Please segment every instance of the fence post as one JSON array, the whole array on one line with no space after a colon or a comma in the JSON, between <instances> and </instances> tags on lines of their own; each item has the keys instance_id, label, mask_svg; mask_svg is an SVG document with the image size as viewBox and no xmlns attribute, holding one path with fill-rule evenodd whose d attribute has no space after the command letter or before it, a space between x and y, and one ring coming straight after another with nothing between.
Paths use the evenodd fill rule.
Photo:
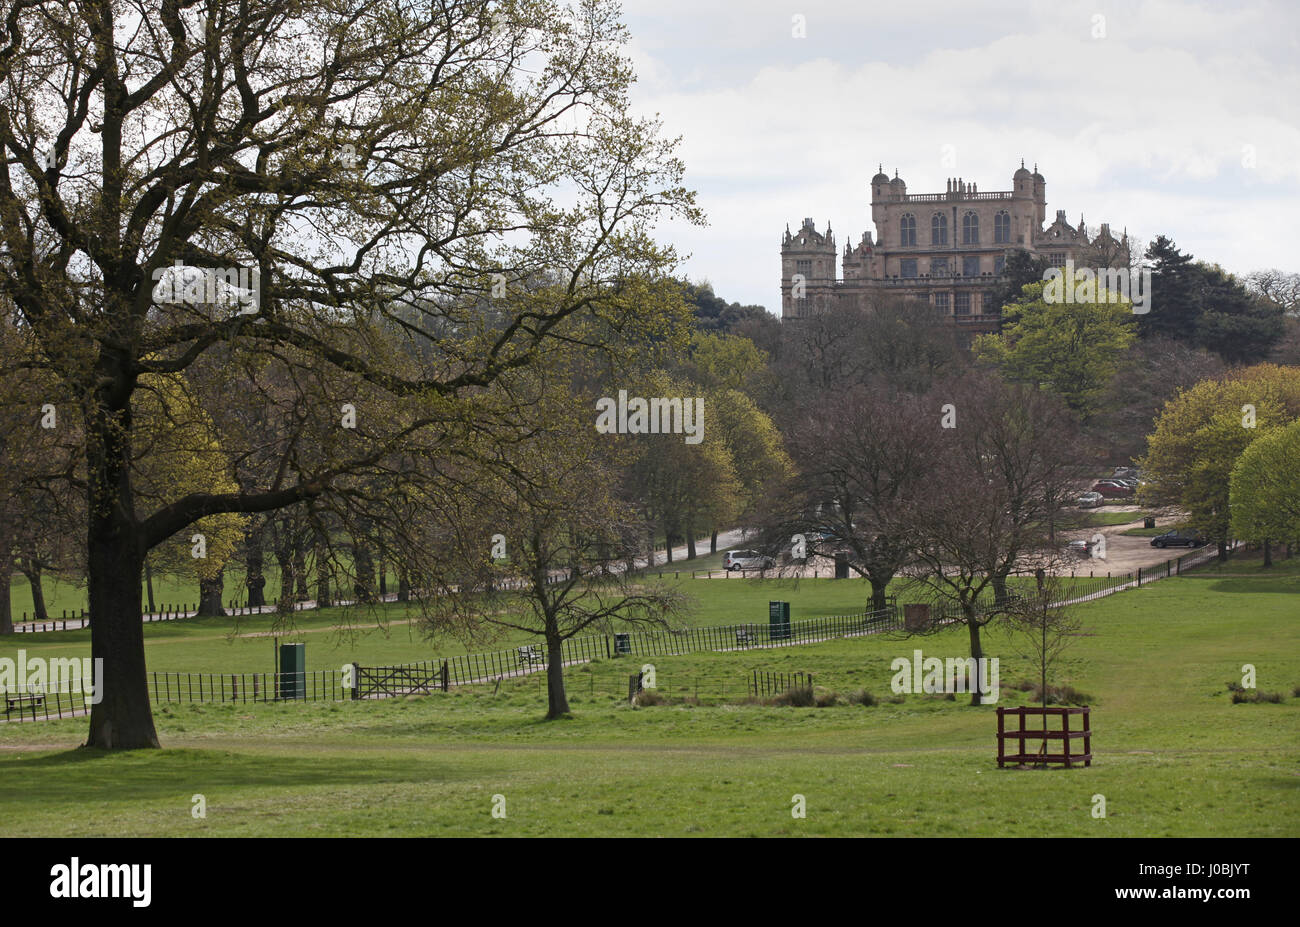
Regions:
<instances>
[{"instance_id":1,"label":"fence post","mask_svg":"<svg viewBox=\"0 0 1300 927\"><path fill-rule=\"evenodd\" d=\"M352 700L360 700L361 696L360 687L360 668L358 663L354 662L351 664L353 669L352 677L353 685L351 695Z\"/></svg>"},{"instance_id":2,"label":"fence post","mask_svg":"<svg viewBox=\"0 0 1300 927\"><path fill-rule=\"evenodd\" d=\"M449 691L449 668L448 661L444 659L442 662L441 673L441 687L443 692Z\"/></svg>"}]
</instances>

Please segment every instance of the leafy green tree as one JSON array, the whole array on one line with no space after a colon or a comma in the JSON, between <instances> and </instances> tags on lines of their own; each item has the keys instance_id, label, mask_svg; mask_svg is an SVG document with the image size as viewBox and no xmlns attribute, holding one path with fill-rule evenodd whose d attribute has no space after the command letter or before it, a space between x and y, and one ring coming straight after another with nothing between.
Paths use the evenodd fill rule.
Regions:
<instances>
[{"instance_id":1,"label":"leafy green tree","mask_svg":"<svg viewBox=\"0 0 1300 927\"><path fill-rule=\"evenodd\" d=\"M729 303L716 295L708 281L697 284L687 282L683 284L684 295L694 314L697 328L704 332L725 333L748 321L773 318L764 307L756 305L743 306L734 302Z\"/></svg>"},{"instance_id":2,"label":"leafy green tree","mask_svg":"<svg viewBox=\"0 0 1300 927\"><path fill-rule=\"evenodd\" d=\"M1196 319L1200 312L1197 275L1193 257L1182 253L1171 239L1160 234L1148 247L1144 257L1151 262L1151 307L1139 320L1139 332L1144 337L1159 335L1191 341L1194 335Z\"/></svg>"},{"instance_id":3,"label":"leafy green tree","mask_svg":"<svg viewBox=\"0 0 1300 927\"><path fill-rule=\"evenodd\" d=\"M1240 282L1217 266L1200 264L1198 268L1202 311L1196 322L1196 343L1207 349L1216 351L1230 363L1246 363L1262 360L1284 334L1284 312L1280 307L1250 293Z\"/></svg>"},{"instance_id":4,"label":"leafy green tree","mask_svg":"<svg viewBox=\"0 0 1300 927\"><path fill-rule=\"evenodd\" d=\"M1165 405L1148 440L1148 450L1139 462L1146 482L1138 490L1142 503L1178 507L1189 513L1189 522L1218 543L1221 558L1226 558L1231 531L1230 478L1237 461L1245 449L1267 432L1300 417L1300 369L1263 364L1233 372L1221 379L1203 381L1177 395Z\"/></svg>"},{"instance_id":5,"label":"leafy green tree","mask_svg":"<svg viewBox=\"0 0 1300 927\"><path fill-rule=\"evenodd\" d=\"M154 506L163 500L204 492L236 493L239 489L232 475L232 465L213 423L179 374L152 374L141 377L141 387L134 411L137 446L142 452L134 468L137 499ZM225 511L199 519L185 533L172 536L154 548L151 558L152 571L173 574L197 581L199 589L198 614L202 616L223 616L224 573L242 539L247 516Z\"/></svg>"},{"instance_id":6,"label":"leafy green tree","mask_svg":"<svg viewBox=\"0 0 1300 927\"><path fill-rule=\"evenodd\" d=\"M208 515L269 511L356 493L353 479L414 480L462 443L479 396L507 372L527 366L580 319L594 323L583 343L598 346L611 331L655 331L664 320L662 291L678 266L676 253L650 236L665 215L701 221L672 140L628 110L632 70L621 44L627 39L613 0L502 0L428 5L389 0L279 0L144 4L100 0L5 3L0 62L0 144L7 167L0 191L0 292L12 302L39 358L78 400L88 521L86 552L92 657L104 659L103 698L90 712L88 746L110 749L156 747L141 624L141 573L147 552ZM133 478L136 396L146 375L180 373L217 352L235 370L251 354L292 373L297 433L274 449L281 462L272 480L230 492L211 487L138 507ZM380 400L348 427L339 392L361 382ZM536 291L520 288L545 268L557 285ZM203 286L172 285L197 275Z\"/></svg>"},{"instance_id":7,"label":"leafy green tree","mask_svg":"<svg viewBox=\"0 0 1300 927\"><path fill-rule=\"evenodd\" d=\"M1021 299L1005 306L1001 333L979 336L972 347L979 359L996 367L1009 380L1025 382L1054 391L1074 410L1087 417L1098 409L1098 401L1119 366L1122 356L1136 336L1131 304L1121 296L1113 303L1106 289L1098 287L1090 300L1084 302L1048 300L1044 282L1025 285Z\"/></svg>"},{"instance_id":8,"label":"leafy green tree","mask_svg":"<svg viewBox=\"0 0 1300 927\"><path fill-rule=\"evenodd\" d=\"M1169 238L1160 235L1148 248L1146 256L1152 263L1150 311L1140 316L1139 330L1142 337L1163 336L1177 338L1215 351L1230 363L1246 363L1262 360L1284 333L1284 310L1278 303L1251 289L1216 265L1195 261L1192 255L1182 253Z\"/></svg>"},{"instance_id":9,"label":"leafy green tree","mask_svg":"<svg viewBox=\"0 0 1300 927\"><path fill-rule=\"evenodd\" d=\"M763 514L778 486L793 474L793 464L784 446L783 438L774 421L747 396L735 389L711 390L706 395L711 427L719 431L738 485L736 515L742 519L753 519ZM710 550L716 554L718 529L727 526L715 522L711 531Z\"/></svg>"},{"instance_id":10,"label":"leafy green tree","mask_svg":"<svg viewBox=\"0 0 1300 927\"><path fill-rule=\"evenodd\" d=\"M1230 479L1231 530L1238 539L1267 543L1272 539L1285 540L1289 545L1300 540L1300 418L1291 423L1260 436L1243 451L1233 467Z\"/></svg>"},{"instance_id":11,"label":"leafy green tree","mask_svg":"<svg viewBox=\"0 0 1300 927\"><path fill-rule=\"evenodd\" d=\"M738 390L743 390L752 377L762 372L766 367L768 358L753 342L746 338L734 335L705 332L698 332L691 338L690 357L700 381L708 387Z\"/></svg>"}]
</instances>

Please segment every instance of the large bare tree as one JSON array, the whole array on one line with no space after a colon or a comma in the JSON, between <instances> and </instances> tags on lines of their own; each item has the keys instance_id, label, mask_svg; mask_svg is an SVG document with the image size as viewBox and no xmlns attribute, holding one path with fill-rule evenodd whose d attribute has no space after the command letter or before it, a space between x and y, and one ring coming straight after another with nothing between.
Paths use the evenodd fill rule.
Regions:
<instances>
[{"instance_id":1,"label":"large bare tree","mask_svg":"<svg viewBox=\"0 0 1300 927\"><path fill-rule=\"evenodd\" d=\"M992 375L977 375L950 382L933 393L929 420L940 436L930 490L909 511L919 542L910 572L931 592L938 608L933 617L966 626L975 666L983 655L981 629L1013 610L1016 600L1007 582L1012 576L1029 574L1057 559L1054 525L1059 524L1084 469L1076 442L1077 424L1059 399L1029 386L1006 384ZM978 683L971 704L979 704Z\"/></svg>"},{"instance_id":2,"label":"large bare tree","mask_svg":"<svg viewBox=\"0 0 1300 927\"><path fill-rule=\"evenodd\" d=\"M399 475L395 454L436 455L475 423L472 413L460 408L507 371L527 365L578 316L596 320L573 337L599 343L608 329L656 325L654 301L629 281L656 280L677 258L650 238L650 226L664 211L699 219L670 142L626 111L630 74L615 5L607 0L451 0L444 2L285 0L8 0L0 8L0 284L34 341L34 360L63 380L83 427L92 657L103 658L102 701L91 709L88 745L107 749L158 746L147 691L140 604L142 563L148 550L205 515L265 512L346 491L350 477ZM132 484L133 400L144 375L183 373L216 350L234 367L245 354L294 371L307 431L285 430L271 479L230 492L193 492L141 509ZM364 390L371 405L344 410L351 389ZM555 285L521 290L515 285L540 273Z\"/></svg>"}]
</instances>

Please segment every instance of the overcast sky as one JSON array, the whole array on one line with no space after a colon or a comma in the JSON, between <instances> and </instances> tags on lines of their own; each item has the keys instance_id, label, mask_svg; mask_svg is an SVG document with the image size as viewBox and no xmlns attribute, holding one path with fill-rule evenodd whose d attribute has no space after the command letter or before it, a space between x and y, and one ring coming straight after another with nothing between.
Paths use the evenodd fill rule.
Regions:
<instances>
[{"instance_id":1,"label":"overcast sky","mask_svg":"<svg viewBox=\"0 0 1300 927\"><path fill-rule=\"evenodd\" d=\"M660 114L669 135L680 135L689 182L709 216L708 228L663 227L660 234L693 255L685 268L692 279L709 279L720 297L779 311L779 238L807 216L834 227L838 249L871 228L868 182L881 162L892 178L896 168L912 193L943 192L947 176L960 176L983 191L1006 190L1022 158L1046 177L1048 221L1062 208L1073 225L1082 213L1091 231L1105 220L1146 240L1166 233L1185 251L1239 273L1270 266L1300 272L1300 245L1292 228L1300 219L1300 2L1070 2L1066 0L942 3L923 0L883 3L752 0L624 0L638 82L632 99L639 112ZM803 17L806 38L794 38L796 15Z\"/></svg>"}]
</instances>

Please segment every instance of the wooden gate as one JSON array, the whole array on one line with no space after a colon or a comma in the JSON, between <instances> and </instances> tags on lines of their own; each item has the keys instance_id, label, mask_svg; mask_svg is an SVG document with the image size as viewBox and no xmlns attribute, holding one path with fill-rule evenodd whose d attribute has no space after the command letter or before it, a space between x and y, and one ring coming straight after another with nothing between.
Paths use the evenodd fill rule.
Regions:
<instances>
[{"instance_id":1,"label":"wooden gate","mask_svg":"<svg viewBox=\"0 0 1300 927\"><path fill-rule=\"evenodd\" d=\"M431 661L412 664L374 667L355 666L356 683L353 690L353 699L392 697L420 693L428 694L436 688L442 691L447 689L446 666L436 667Z\"/></svg>"}]
</instances>

